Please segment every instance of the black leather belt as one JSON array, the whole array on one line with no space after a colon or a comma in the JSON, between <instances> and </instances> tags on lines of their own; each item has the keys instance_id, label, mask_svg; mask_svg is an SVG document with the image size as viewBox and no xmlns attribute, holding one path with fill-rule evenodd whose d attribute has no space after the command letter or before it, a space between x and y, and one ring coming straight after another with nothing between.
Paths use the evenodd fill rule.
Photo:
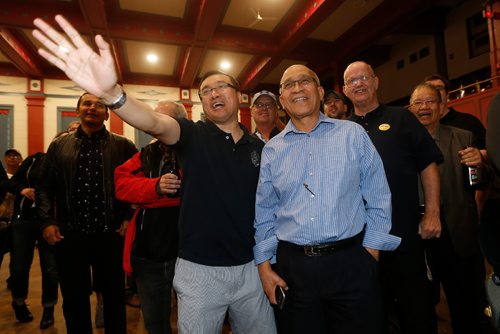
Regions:
<instances>
[{"instance_id":1,"label":"black leather belt","mask_svg":"<svg viewBox=\"0 0 500 334\"><path fill-rule=\"evenodd\" d=\"M301 250L306 256L320 256L333 253L339 250L344 249L353 245L360 243L364 235L364 230L356 235L352 237L340 240L334 242L312 245L299 245L292 243L284 241L279 241L279 244L282 244L284 246L293 248L297 250Z\"/></svg>"}]
</instances>

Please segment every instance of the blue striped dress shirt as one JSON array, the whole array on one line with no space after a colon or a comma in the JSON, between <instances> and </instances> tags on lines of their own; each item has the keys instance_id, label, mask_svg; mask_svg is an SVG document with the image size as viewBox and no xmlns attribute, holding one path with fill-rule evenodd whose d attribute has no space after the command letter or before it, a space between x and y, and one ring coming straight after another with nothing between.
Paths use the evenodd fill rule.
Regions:
<instances>
[{"instance_id":1,"label":"blue striped dress shirt","mask_svg":"<svg viewBox=\"0 0 500 334\"><path fill-rule=\"evenodd\" d=\"M285 241L300 245L320 244L345 239L356 235L365 228L363 243L364 247L382 250L394 250L400 244L400 238L389 234L391 227L391 196L381 159L364 129L354 122L331 119L321 114L318 123L311 132L298 131L290 121L285 129L266 144L262 152L261 167L256 197L255 234L256 244L254 248L255 263L259 264L267 260L273 262L279 240Z\"/></svg>"}]
</instances>

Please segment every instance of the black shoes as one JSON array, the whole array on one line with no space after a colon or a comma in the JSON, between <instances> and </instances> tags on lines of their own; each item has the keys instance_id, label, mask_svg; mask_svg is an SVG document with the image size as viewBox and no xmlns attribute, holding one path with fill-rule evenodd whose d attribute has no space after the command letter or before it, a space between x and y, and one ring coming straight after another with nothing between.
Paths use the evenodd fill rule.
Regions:
<instances>
[{"instance_id":1,"label":"black shoes","mask_svg":"<svg viewBox=\"0 0 500 334\"><path fill-rule=\"evenodd\" d=\"M40 323L40 329L45 329L53 325L54 323L54 306L50 306L52 307L44 307L44 309L42 317Z\"/></svg>"},{"instance_id":2,"label":"black shoes","mask_svg":"<svg viewBox=\"0 0 500 334\"><path fill-rule=\"evenodd\" d=\"M33 316L32 314L27 307L27 306L24 302L22 305L18 305L14 302L12 302L12 306L14 310L15 314L16 317L18 321L24 323L29 322L33 320Z\"/></svg>"},{"instance_id":3,"label":"black shoes","mask_svg":"<svg viewBox=\"0 0 500 334\"><path fill-rule=\"evenodd\" d=\"M33 316L25 303L18 305L14 302L12 302L12 306L14 310L16 318L19 322L24 323L30 322L33 320ZM44 307L43 314L40 323L40 329L46 329L54 324L54 305L49 307Z\"/></svg>"}]
</instances>

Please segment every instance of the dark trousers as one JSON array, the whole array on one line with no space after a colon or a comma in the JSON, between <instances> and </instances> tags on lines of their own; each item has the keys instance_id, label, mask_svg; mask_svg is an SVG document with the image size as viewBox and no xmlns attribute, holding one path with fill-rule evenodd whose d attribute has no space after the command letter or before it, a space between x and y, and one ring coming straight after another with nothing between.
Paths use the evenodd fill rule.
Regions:
<instances>
[{"instance_id":1,"label":"dark trousers","mask_svg":"<svg viewBox=\"0 0 500 334\"><path fill-rule=\"evenodd\" d=\"M454 250L447 228L444 225L440 239L428 240L426 247L427 255L433 278L433 283L438 285L441 284L445 293L450 314L451 322L454 334L469 333L482 333L481 328L486 321L483 311L485 307L485 270L483 257L478 248L478 252L465 258L458 256Z\"/></svg>"},{"instance_id":2,"label":"dark trousers","mask_svg":"<svg viewBox=\"0 0 500 334\"><path fill-rule=\"evenodd\" d=\"M437 333L437 321L433 302L431 296L432 288L427 276L423 246L420 249L409 251L402 251L398 250L390 252L381 252L380 257L380 269L386 314L386 318L385 333L424 334L428 334Z\"/></svg>"},{"instance_id":3,"label":"dark trousers","mask_svg":"<svg viewBox=\"0 0 500 334\"><path fill-rule=\"evenodd\" d=\"M479 227L481 247L484 255L496 274L500 276L500 202L500 198L496 197L492 198L489 198L486 202L481 213L481 217Z\"/></svg>"},{"instance_id":4,"label":"dark trousers","mask_svg":"<svg viewBox=\"0 0 500 334\"><path fill-rule=\"evenodd\" d=\"M274 270L287 282L289 289L286 293L285 305L282 311L276 311L277 320L280 333L333 333L337 334L380 333L382 324L383 313L379 282L378 265L375 259L358 243L323 256L311 257L307 256L299 249L279 243L277 253L277 262L274 266Z\"/></svg>"},{"instance_id":5,"label":"dark trousers","mask_svg":"<svg viewBox=\"0 0 500 334\"><path fill-rule=\"evenodd\" d=\"M134 270L138 292L141 301L141 305L145 326L149 334L168 334L172 333L170 324L172 281L173 281L176 258L163 262L153 262L147 259L138 257L132 253L131 258L131 263Z\"/></svg>"},{"instance_id":6,"label":"dark trousers","mask_svg":"<svg viewBox=\"0 0 500 334\"><path fill-rule=\"evenodd\" d=\"M64 239L56 245L56 256L59 272L60 283L63 300L63 310L68 334L79 333L92 333L92 327L89 292L91 288L91 268L99 281L103 296L104 306L105 334L126 334L126 314L124 296L124 273L122 267L123 238L115 232L91 235L65 235Z\"/></svg>"},{"instance_id":7,"label":"dark trousers","mask_svg":"<svg viewBox=\"0 0 500 334\"><path fill-rule=\"evenodd\" d=\"M54 247L49 245L42 237L40 231L37 221L27 220L13 220L11 226L11 239L10 282L13 300L19 303L24 301L28 297L29 275L33 259L35 244L38 243L38 247L42 278L42 304L44 307L56 305L58 296L58 275Z\"/></svg>"}]
</instances>

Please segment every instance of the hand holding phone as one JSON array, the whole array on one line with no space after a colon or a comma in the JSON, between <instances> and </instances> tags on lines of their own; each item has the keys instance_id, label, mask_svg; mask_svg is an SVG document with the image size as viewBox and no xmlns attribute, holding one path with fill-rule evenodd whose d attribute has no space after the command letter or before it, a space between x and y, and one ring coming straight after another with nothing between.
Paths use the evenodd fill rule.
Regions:
<instances>
[{"instance_id":1,"label":"hand holding phone","mask_svg":"<svg viewBox=\"0 0 500 334\"><path fill-rule=\"evenodd\" d=\"M275 295L277 306L279 310L282 310L284 306L285 300L286 297L285 292L281 286L277 285L275 289Z\"/></svg>"}]
</instances>

